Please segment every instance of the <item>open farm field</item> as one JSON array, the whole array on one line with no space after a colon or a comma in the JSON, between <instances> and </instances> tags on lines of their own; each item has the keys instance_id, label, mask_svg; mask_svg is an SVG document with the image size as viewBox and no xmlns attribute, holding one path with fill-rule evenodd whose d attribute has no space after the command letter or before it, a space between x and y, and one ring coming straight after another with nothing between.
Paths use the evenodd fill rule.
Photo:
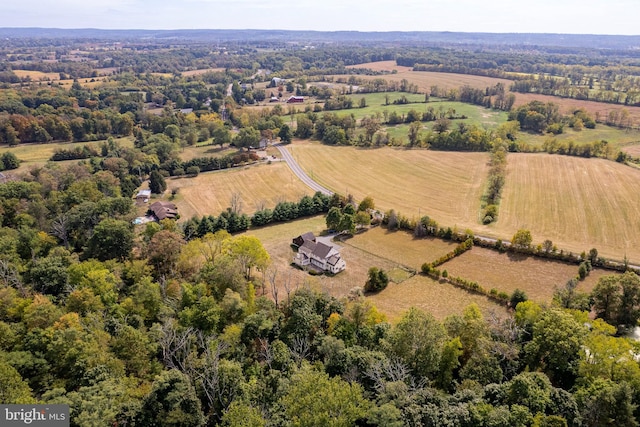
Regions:
<instances>
[{"instance_id":1,"label":"open farm field","mask_svg":"<svg viewBox=\"0 0 640 427\"><path fill-rule=\"evenodd\" d=\"M403 231L389 231L385 228L379 227L373 227L362 233L357 234L352 238L340 243L343 245L353 247L365 252L373 253L382 258L385 258L397 263L414 269L420 271L421 265L425 262L438 258L455 248L457 243L435 238L431 238L415 239L410 233Z\"/></svg>"},{"instance_id":2,"label":"open farm field","mask_svg":"<svg viewBox=\"0 0 640 427\"><path fill-rule=\"evenodd\" d=\"M258 237L270 255L273 268L277 268L280 283L286 280L294 286L308 286L329 292L332 296L341 297L347 295L349 290L357 286L363 287L369 268L374 266L389 271L402 262L402 255L406 249L403 242L409 247L417 248L419 244L425 244L428 250L437 250L437 243L426 240L413 242L406 233L392 233L385 236L385 230L375 228L359 235L347 242L338 243L341 248L341 253L347 264L346 270L332 277L326 276L312 276L290 265L294 253L290 247L291 239L304 232L313 231L317 235L326 227L323 215L280 224L247 231L246 234ZM398 284L392 283L382 292L367 297L393 322L398 320L404 311L413 306L426 310L441 320L451 314L461 313L464 308L472 303L478 304L485 315L490 312L507 313L503 308L482 296L472 294L448 284L443 284L423 276L416 275ZM279 289L279 299L285 298L286 294L284 289ZM388 252L397 249L395 255ZM447 242L440 242L446 248ZM386 259L387 255L394 260Z\"/></svg>"},{"instance_id":3,"label":"open farm field","mask_svg":"<svg viewBox=\"0 0 640 427\"><path fill-rule=\"evenodd\" d=\"M191 76L193 76L205 74L209 72L224 72L226 68L209 68L207 69L203 69L184 71L181 74L186 77Z\"/></svg>"},{"instance_id":4,"label":"open farm field","mask_svg":"<svg viewBox=\"0 0 640 427\"><path fill-rule=\"evenodd\" d=\"M345 68L364 69L371 69L372 71L391 72L395 70L398 72L405 72L413 70L411 67L397 65L396 60L389 60L387 61L379 61L348 66Z\"/></svg>"},{"instance_id":5,"label":"open farm field","mask_svg":"<svg viewBox=\"0 0 640 427\"><path fill-rule=\"evenodd\" d=\"M59 84L65 87L71 87L74 81L73 79L60 80L60 74L53 72L47 73L39 71L25 70L19 70L12 70L21 79L29 77L32 82L45 82L55 81ZM107 79L106 75L112 73L112 68L97 69L99 75L98 77L86 78L81 78L77 80L83 87L92 88L103 83ZM106 70L103 72L100 70Z\"/></svg>"},{"instance_id":6,"label":"open farm field","mask_svg":"<svg viewBox=\"0 0 640 427\"><path fill-rule=\"evenodd\" d=\"M607 116L609 112L615 110L619 111L623 109L627 110L633 126L636 127L640 126L640 107L626 106L618 104L614 104L591 101L557 97L548 95L515 93L516 98L514 108L532 101L536 100L547 103L550 102L560 105L560 112L564 114L569 113L579 108L583 108L591 114L595 118L597 113L602 120Z\"/></svg>"},{"instance_id":7,"label":"open farm field","mask_svg":"<svg viewBox=\"0 0 640 427\"><path fill-rule=\"evenodd\" d=\"M342 194L352 194L358 201L367 196L373 197L377 207L383 210L393 209L409 218L428 215L440 223L461 228L477 226L481 199L488 170L486 153L441 152L424 150L412 150L386 147L377 149L360 149L353 147L330 147L317 143L304 141L290 145L288 149L307 174L324 186Z\"/></svg>"},{"instance_id":8,"label":"open farm field","mask_svg":"<svg viewBox=\"0 0 640 427\"><path fill-rule=\"evenodd\" d=\"M202 173L193 178L181 178L167 179L168 194L177 189L174 202L177 206L182 218L189 218L193 216L218 215L229 207L233 193L239 194L242 201L242 212L250 216L263 205L267 208L272 208L280 201L297 201L306 194L311 196L314 192L298 179L284 162L275 162L271 164L262 164L251 166L246 166L218 171Z\"/></svg>"},{"instance_id":9,"label":"open farm field","mask_svg":"<svg viewBox=\"0 0 640 427\"><path fill-rule=\"evenodd\" d=\"M518 135L518 140L532 145L541 147L547 139L553 138L559 141L573 141L575 145L579 145L603 140L608 141L610 149L610 157L615 158L618 151L628 144L640 144L640 130L633 129L629 130L625 130L598 123L595 129L584 129L581 131L576 131L566 126L563 133L558 135L542 134L535 134L527 132L520 132ZM638 149L640 155L640 145L637 145ZM627 153L630 147L624 149Z\"/></svg>"},{"instance_id":10,"label":"open farm field","mask_svg":"<svg viewBox=\"0 0 640 427\"><path fill-rule=\"evenodd\" d=\"M640 249L637 244L637 237L640 233L640 196L637 190L640 179L640 170L628 167L618 163L601 159L588 159L546 154L509 154L505 185L501 202L498 221L491 229L495 235L510 238L519 228L530 229L535 244L541 243L546 239L552 240L559 248L577 253L596 247L601 256L621 260L626 255L633 262L640 262Z\"/></svg>"},{"instance_id":11,"label":"open farm field","mask_svg":"<svg viewBox=\"0 0 640 427\"><path fill-rule=\"evenodd\" d=\"M634 144L625 146L621 148L624 152L634 157L640 157L640 143L636 144Z\"/></svg>"},{"instance_id":12,"label":"open farm field","mask_svg":"<svg viewBox=\"0 0 640 427\"><path fill-rule=\"evenodd\" d=\"M25 70L15 69L12 70L15 75L22 79L27 78L31 79L31 81L47 81L60 80L60 74L55 72L46 73L41 71Z\"/></svg>"},{"instance_id":13,"label":"open farm field","mask_svg":"<svg viewBox=\"0 0 640 427\"><path fill-rule=\"evenodd\" d=\"M4 145L0 147L0 154L9 151L14 153L21 162L20 167L16 170L9 172L22 172L27 171L34 166L40 166L46 163L57 149L72 149L78 146L90 145L98 148L103 141L94 141L90 142L64 142L41 144L34 143L22 144L12 147ZM129 148L133 147L133 139L130 137L114 138L121 146Z\"/></svg>"},{"instance_id":14,"label":"open farm field","mask_svg":"<svg viewBox=\"0 0 640 427\"><path fill-rule=\"evenodd\" d=\"M92 89L98 86L102 86L108 84L109 78L108 76L98 76L100 77L85 78L81 78L77 80L83 88L87 88ZM74 81L73 79L67 79L61 80L57 83L67 88L71 87ZM108 86L117 86L117 82L113 82L113 83Z\"/></svg>"},{"instance_id":15,"label":"open farm field","mask_svg":"<svg viewBox=\"0 0 640 427\"><path fill-rule=\"evenodd\" d=\"M439 270L447 270L450 276L456 276L477 282L488 291L493 288L510 294L516 289L524 290L528 298L540 303L551 303L555 289L563 287L568 280L577 276L579 266L555 261L509 253L500 253L494 250L478 247L472 249L440 266ZM596 286L598 278L606 274L614 274L610 271L604 270L593 270L585 280L580 282L577 289L581 292L589 292Z\"/></svg>"},{"instance_id":16,"label":"open farm field","mask_svg":"<svg viewBox=\"0 0 640 427\"><path fill-rule=\"evenodd\" d=\"M438 320L442 320L452 314L461 314L466 307L474 303L478 305L482 313L486 316L493 313L499 316L506 316L506 308L481 295L471 293L446 283L441 283L428 277L420 275L416 275L398 284L391 283L383 291L367 297L377 308L387 315L389 321L393 323L397 322L405 311L411 307L415 307L431 314Z\"/></svg>"},{"instance_id":17,"label":"open farm field","mask_svg":"<svg viewBox=\"0 0 640 427\"><path fill-rule=\"evenodd\" d=\"M383 78L390 81L400 81L405 78L410 82L416 84L422 92L428 92L432 85L447 89L456 88L466 85L483 89L489 86L494 86L499 82L504 84L507 89L511 86L512 81L507 79L451 73L425 72L415 72L409 67L398 66L393 60L354 65L347 68L367 68L376 71L385 71L390 72L397 69L397 73L378 76L358 76L365 79ZM629 113L634 126L640 126L640 107L636 107L590 101L556 97L547 95L515 93L516 97L515 107L519 106L534 100L545 102L552 102L560 105L561 113L569 113L578 108L583 108L595 116L597 112L601 118L607 117L608 111L626 109Z\"/></svg>"},{"instance_id":18,"label":"open farm field","mask_svg":"<svg viewBox=\"0 0 640 427\"><path fill-rule=\"evenodd\" d=\"M487 87L494 86L498 83L503 83L507 89L511 84L511 80L491 77L449 73L414 71L409 67L400 67L395 65L395 61L383 61L381 62L367 63L354 66L350 68L369 68L374 70L389 71L387 68L396 69L398 73L373 76L367 76L363 75L358 77L363 79L370 80L378 78L382 78L389 81L395 81L399 82L403 79L407 79L408 81L417 85L420 91L425 92L429 92L431 87L435 86L446 89L458 88L465 85L475 88L485 89Z\"/></svg>"}]
</instances>

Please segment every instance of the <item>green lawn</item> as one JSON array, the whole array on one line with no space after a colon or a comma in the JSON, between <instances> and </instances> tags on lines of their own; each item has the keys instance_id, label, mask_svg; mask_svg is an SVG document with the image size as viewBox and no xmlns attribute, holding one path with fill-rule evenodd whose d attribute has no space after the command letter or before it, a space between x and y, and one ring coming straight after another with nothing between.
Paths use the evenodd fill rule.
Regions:
<instances>
[{"instance_id":1,"label":"green lawn","mask_svg":"<svg viewBox=\"0 0 640 427\"><path fill-rule=\"evenodd\" d=\"M59 149L63 149L68 150L86 145L92 146L99 149L100 145L103 141L94 141L90 142L61 142L41 144L32 143L24 144L20 144L14 147L10 147L5 145L0 146L0 154L7 152L13 152L22 163L18 171L24 171L28 170L33 166L42 165L49 161L54 152ZM115 141L119 143L122 147L133 148L133 137L125 137L123 138L115 138Z\"/></svg>"},{"instance_id":2,"label":"green lawn","mask_svg":"<svg viewBox=\"0 0 640 427\"><path fill-rule=\"evenodd\" d=\"M603 140L608 141L611 148L611 156L613 156L624 146L632 145L640 143L640 130L626 130L608 126L598 123L595 129L584 129L580 131L576 131L566 126L563 133L558 135L546 134L535 134L521 131L518 135L518 141L524 142L530 144L535 147L542 147L545 141L549 138L554 138L559 141L572 141L577 145L590 143Z\"/></svg>"}]
</instances>

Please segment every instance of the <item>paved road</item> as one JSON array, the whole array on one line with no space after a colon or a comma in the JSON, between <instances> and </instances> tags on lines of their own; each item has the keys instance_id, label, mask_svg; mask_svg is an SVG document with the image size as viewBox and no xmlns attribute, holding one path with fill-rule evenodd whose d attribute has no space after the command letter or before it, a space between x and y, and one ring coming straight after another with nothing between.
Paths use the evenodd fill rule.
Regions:
<instances>
[{"instance_id":1,"label":"paved road","mask_svg":"<svg viewBox=\"0 0 640 427\"><path fill-rule=\"evenodd\" d=\"M333 192L322 186L309 177L302 169L297 163L293 157L289 152L283 145L279 144L273 145L279 150L282 156L283 160L285 160L290 168L299 179L308 186L315 191L319 191L324 194L329 196L333 195Z\"/></svg>"}]
</instances>

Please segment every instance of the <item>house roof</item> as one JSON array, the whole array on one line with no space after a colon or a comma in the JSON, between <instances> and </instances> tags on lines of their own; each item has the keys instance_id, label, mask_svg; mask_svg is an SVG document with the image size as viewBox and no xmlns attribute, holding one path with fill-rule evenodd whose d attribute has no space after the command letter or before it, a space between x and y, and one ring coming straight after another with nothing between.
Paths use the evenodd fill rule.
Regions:
<instances>
[{"instance_id":1,"label":"house roof","mask_svg":"<svg viewBox=\"0 0 640 427\"><path fill-rule=\"evenodd\" d=\"M313 232L307 232L305 233L300 235L301 238L306 241L307 240L315 241L315 236Z\"/></svg>"},{"instance_id":2,"label":"house roof","mask_svg":"<svg viewBox=\"0 0 640 427\"><path fill-rule=\"evenodd\" d=\"M334 266L338 263L341 258L337 255L332 255L327 261L330 265Z\"/></svg>"},{"instance_id":3,"label":"house roof","mask_svg":"<svg viewBox=\"0 0 640 427\"><path fill-rule=\"evenodd\" d=\"M167 218L172 219L176 217L178 213L176 205L170 202L157 201L150 205L149 208L154 214L158 220L166 219Z\"/></svg>"},{"instance_id":4,"label":"house roof","mask_svg":"<svg viewBox=\"0 0 640 427\"><path fill-rule=\"evenodd\" d=\"M315 242L316 239L314 234L312 232L308 232L298 236L293 239L293 244L300 247L305 243L303 242L310 241ZM311 251L314 249L310 249Z\"/></svg>"},{"instance_id":5,"label":"house roof","mask_svg":"<svg viewBox=\"0 0 640 427\"><path fill-rule=\"evenodd\" d=\"M317 257L325 260L333 248L321 242L317 242L319 243L314 243L315 247L313 251L313 255Z\"/></svg>"}]
</instances>

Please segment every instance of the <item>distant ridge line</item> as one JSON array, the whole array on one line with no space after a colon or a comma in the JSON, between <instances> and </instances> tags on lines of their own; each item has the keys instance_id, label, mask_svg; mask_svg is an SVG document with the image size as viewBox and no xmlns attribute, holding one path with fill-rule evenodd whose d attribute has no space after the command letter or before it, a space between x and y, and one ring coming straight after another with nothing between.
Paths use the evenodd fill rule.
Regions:
<instances>
[{"instance_id":1,"label":"distant ridge line","mask_svg":"<svg viewBox=\"0 0 640 427\"><path fill-rule=\"evenodd\" d=\"M374 42L428 44L492 45L579 47L597 49L640 49L640 35L616 35L537 33L499 33L432 31L393 31L383 32L294 30L268 29L115 29L79 28L70 29L35 27L1 27L0 38L88 38L118 40L145 38L158 39L179 39L196 41L242 41L299 42L332 43L339 42Z\"/></svg>"}]
</instances>

